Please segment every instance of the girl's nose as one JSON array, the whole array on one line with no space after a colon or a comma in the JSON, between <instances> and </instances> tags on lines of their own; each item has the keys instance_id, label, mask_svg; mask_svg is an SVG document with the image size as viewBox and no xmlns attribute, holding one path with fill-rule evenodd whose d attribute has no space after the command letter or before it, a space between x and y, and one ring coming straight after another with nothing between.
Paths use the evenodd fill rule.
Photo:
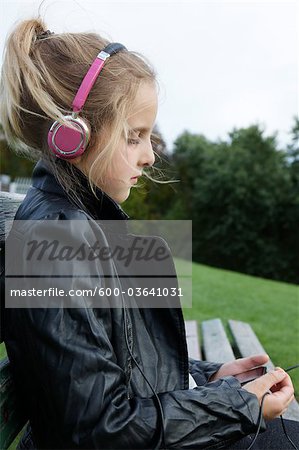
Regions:
<instances>
[{"instance_id":1,"label":"girl's nose","mask_svg":"<svg viewBox=\"0 0 299 450\"><path fill-rule=\"evenodd\" d=\"M140 159L140 164L142 167L146 166L150 166L149 167L153 165L155 161L155 157L151 141L150 140L145 142L144 142Z\"/></svg>"}]
</instances>

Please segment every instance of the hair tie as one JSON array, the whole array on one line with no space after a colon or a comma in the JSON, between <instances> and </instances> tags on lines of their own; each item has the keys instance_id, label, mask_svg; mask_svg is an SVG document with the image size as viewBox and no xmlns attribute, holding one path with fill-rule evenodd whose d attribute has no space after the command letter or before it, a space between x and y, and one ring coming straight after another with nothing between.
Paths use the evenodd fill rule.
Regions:
<instances>
[{"instance_id":1,"label":"hair tie","mask_svg":"<svg viewBox=\"0 0 299 450\"><path fill-rule=\"evenodd\" d=\"M46 38L49 37L49 36L54 34L54 32L49 31L51 30L47 30L43 32L42 33L37 35L36 38L37 40L41 40Z\"/></svg>"}]
</instances>

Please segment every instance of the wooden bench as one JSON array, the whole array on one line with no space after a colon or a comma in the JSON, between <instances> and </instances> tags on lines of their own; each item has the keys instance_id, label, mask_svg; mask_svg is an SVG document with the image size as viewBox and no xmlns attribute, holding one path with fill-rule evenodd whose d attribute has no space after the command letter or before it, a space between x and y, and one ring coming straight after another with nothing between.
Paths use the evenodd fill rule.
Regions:
<instances>
[{"instance_id":1,"label":"wooden bench","mask_svg":"<svg viewBox=\"0 0 299 450\"><path fill-rule=\"evenodd\" d=\"M186 321L186 328L188 351L191 358L223 363L231 361L239 357L246 357L256 354L267 353L249 324L244 322L233 320L228 320L228 326L232 336L233 344L232 346L229 340L224 327L220 319L210 319L212 320L203 321L201 325L202 337L202 345L200 345L197 321ZM295 399L290 405L283 417L294 420L299 421L299 405ZM268 370L274 369L274 365L270 359L266 365Z\"/></svg>"}]
</instances>

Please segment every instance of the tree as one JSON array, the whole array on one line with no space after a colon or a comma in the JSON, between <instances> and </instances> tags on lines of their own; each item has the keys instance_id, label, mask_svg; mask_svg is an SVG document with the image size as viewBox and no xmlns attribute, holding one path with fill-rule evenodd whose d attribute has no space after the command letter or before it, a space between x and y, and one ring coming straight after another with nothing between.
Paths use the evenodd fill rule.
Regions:
<instances>
[{"instance_id":1,"label":"tree","mask_svg":"<svg viewBox=\"0 0 299 450\"><path fill-rule=\"evenodd\" d=\"M294 218L298 216L298 205L294 191L290 169L285 152L277 150L276 135L265 137L264 132L257 124L246 129L236 129L229 133L228 142L210 143L202 136L185 133L178 138L175 144L174 160L178 169L179 177L182 181L179 199L173 211L177 218L193 219L193 255L195 260L203 263L260 276L296 282L299 269L296 259L298 244Z\"/></svg>"},{"instance_id":2,"label":"tree","mask_svg":"<svg viewBox=\"0 0 299 450\"><path fill-rule=\"evenodd\" d=\"M289 160L293 163L299 164L299 119L298 117L294 117L294 124L291 129L290 136L291 134L291 142L288 146L287 149Z\"/></svg>"},{"instance_id":3,"label":"tree","mask_svg":"<svg viewBox=\"0 0 299 450\"><path fill-rule=\"evenodd\" d=\"M5 138L2 125L0 123L0 173L8 175L13 178L18 177L30 177L34 166L34 162L30 161L24 157L17 155L9 146Z\"/></svg>"}]
</instances>

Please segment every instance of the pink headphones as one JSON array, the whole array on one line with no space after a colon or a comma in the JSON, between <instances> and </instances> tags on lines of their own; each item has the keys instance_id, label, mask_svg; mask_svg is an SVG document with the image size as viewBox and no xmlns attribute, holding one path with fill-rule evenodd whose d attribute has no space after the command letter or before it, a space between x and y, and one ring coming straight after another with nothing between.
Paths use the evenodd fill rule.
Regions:
<instances>
[{"instance_id":1,"label":"pink headphones","mask_svg":"<svg viewBox=\"0 0 299 450\"><path fill-rule=\"evenodd\" d=\"M90 127L87 122L78 116L83 107L90 92L106 61L110 56L122 50L126 50L126 47L118 43L112 43L107 46L99 53L86 74L77 92L72 104L73 114L63 117L72 124L74 128L71 128L64 125L57 121L53 123L48 133L48 143L49 147L54 153L58 157L62 159L72 159L83 154L87 146L90 139Z\"/></svg>"}]
</instances>

